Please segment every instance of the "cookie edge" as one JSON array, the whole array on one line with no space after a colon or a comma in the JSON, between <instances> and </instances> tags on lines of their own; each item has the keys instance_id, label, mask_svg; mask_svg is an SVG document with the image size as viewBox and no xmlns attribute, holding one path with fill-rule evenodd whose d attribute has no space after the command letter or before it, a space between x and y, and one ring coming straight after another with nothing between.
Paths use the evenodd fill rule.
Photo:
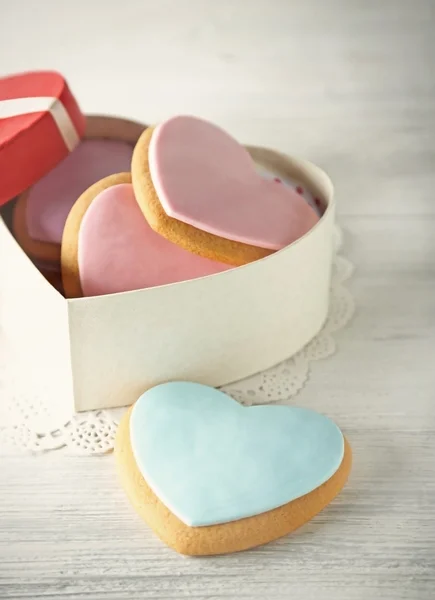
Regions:
<instances>
[{"instance_id":1,"label":"cookie edge","mask_svg":"<svg viewBox=\"0 0 435 600\"><path fill-rule=\"evenodd\" d=\"M161 204L153 184L149 166L149 147L155 127L150 127L142 133L133 151L132 164L132 178L135 195L141 209L151 228L157 233L188 251L208 259L234 266L240 266L260 259L272 254L273 250L258 247L226 239L201 230L167 215Z\"/></svg>"},{"instance_id":2,"label":"cookie edge","mask_svg":"<svg viewBox=\"0 0 435 600\"><path fill-rule=\"evenodd\" d=\"M81 286L78 259L78 247L79 233L82 220L93 201L100 193L109 188L119 184L127 183L131 184L132 179L130 173L119 173L103 178L88 188L76 201L70 211L66 220L62 238L61 249L61 269L63 286L66 298L74 298L83 297L83 291Z\"/></svg>"},{"instance_id":3,"label":"cookie edge","mask_svg":"<svg viewBox=\"0 0 435 600\"><path fill-rule=\"evenodd\" d=\"M348 478L352 464L352 452L348 441L344 437L344 455L341 465L331 478L313 491L280 507L255 516L228 523L202 527L189 527L177 518L154 494L142 476L136 464L131 446L129 426L132 407L119 423L115 441L115 457L118 475L130 501L138 513L163 542L181 554L196 556L205 556L238 552L271 542L292 532L310 520L330 504L343 488Z\"/></svg>"}]
</instances>

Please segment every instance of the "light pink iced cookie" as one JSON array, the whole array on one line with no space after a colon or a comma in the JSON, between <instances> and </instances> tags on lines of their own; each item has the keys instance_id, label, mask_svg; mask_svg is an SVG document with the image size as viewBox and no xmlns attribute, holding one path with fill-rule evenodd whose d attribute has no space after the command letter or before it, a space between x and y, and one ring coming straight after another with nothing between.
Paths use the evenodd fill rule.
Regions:
<instances>
[{"instance_id":1,"label":"light pink iced cookie","mask_svg":"<svg viewBox=\"0 0 435 600\"><path fill-rule=\"evenodd\" d=\"M186 251L155 233L149 226L137 204L131 183L121 183L103 190L95 197L82 218L78 234L78 268L81 288L84 296L93 296L152 287L196 278L221 272L229 268L227 265L208 260Z\"/></svg>"},{"instance_id":2,"label":"light pink iced cookie","mask_svg":"<svg viewBox=\"0 0 435 600\"><path fill-rule=\"evenodd\" d=\"M66 219L72 206L77 199L88 187L110 174L130 170L133 146L123 141L104 139L89 139L81 142L77 148L19 199L16 206L14 218L14 233L25 251L34 258L45 260L59 260L62 235Z\"/></svg>"},{"instance_id":3,"label":"light pink iced cookie","mask_svg":"<svg viewBox=\"0 0 435 600\"><path fill-rule=\"evenodd\" d=\"M316 216L298 194L287 188L258 175L253 162L247 150L221 129L203 120L191 117L175 117L157 126L151 139L149 151L149 159L151 178L165 212L172 217L212 234L231 240L274 250L279 250L307 232L317 221Z\"/></svg>"}]
</instances>

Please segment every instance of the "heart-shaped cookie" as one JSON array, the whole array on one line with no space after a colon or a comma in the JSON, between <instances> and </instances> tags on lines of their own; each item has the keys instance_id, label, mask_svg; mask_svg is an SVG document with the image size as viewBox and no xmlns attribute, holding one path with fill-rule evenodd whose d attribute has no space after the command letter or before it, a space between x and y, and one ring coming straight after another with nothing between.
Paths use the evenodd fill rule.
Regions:
<instances>
[{"instance_id":1,"label":"heart-shaped cookie","mask_svg":"<svg viewBox=\"0 0 435 600\"><path fill-rule=\"evenodd\" d=\"M278 406L243 407L223 393L207 386L185 382L173 382L157 386L144 393L120 424L115 447L121 479L134 506L161 539L181 553L197 555L230 552L244 549L273 540L292 531L310 519L327 505L339 493L347 478L351 464L351 451L339 428L326 417L306 409Z\"/></svg>"},{"instance_id":2,"label":"heart-shaped cookie","mask_svg":"<svg viewBox=\"0 0 435 600\"><path fill-rule=\"evenodd\" d=\"M133 145L124 141L108 139L89 139L83 141L62 161L29 190L19 197L14 209L13 226L14 235L26 253L37 260L59 262L60 258L62 234L67 217L72 206L79 196L93 184L109 175L130 170Z\"/></svg>"},{"instance_id":3,"label":"heart-shaped cookie","mask_svg":"<svg viewBox=\"0 0 435 600\"><path fill-rule=\"evenodd\" d=\"M67 297L92 296L121 292L167 284L217 273L229 269L228 265L215 262L191 253L170 242L153 231L143 216L135 199L130 174L124 173L105 178L91 187L77 200L68 217L64 230L61 261L64 286Z\"/></svg>"},{"instance_id":4,"label":"heart-shaped cookie","mask_svg":"<svg viewBox=\"0 0 435 600\"><path fill-rule=\"evenodd\" d=\"M138 201L152 228L168 239L197 254L235 265L240 265L263 257L294 242L310 230L318 220L317 214L299 194L276 181L266 179L259 174L247 150L221 129L204 120L180 115L144 132L135 148L132 164L133 183Z\"/></svg>"}]
</instances>

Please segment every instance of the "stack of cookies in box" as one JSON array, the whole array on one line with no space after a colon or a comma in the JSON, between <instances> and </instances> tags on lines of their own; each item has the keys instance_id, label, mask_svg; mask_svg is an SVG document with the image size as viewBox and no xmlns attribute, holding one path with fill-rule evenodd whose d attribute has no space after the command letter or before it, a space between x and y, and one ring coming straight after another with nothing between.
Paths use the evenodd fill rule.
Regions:
<instances>
[{"instance_id":1,"label":"stack of cookies in box","mask_svg":"<svg viewBox=\"0 0 435 600\"><path fill-rule=\"evenodd\" d=\"M66 297L91 296L123 292L174 283L214 274L264 258L301 238L315 225L322 213L323 201L312 192L306 182L295 179L286 171L285 159L281 158L281 167L267 167L227 133L215 125L195 116L174 116L152 127L115 118L83 116L63 77L57 73L35 72L0 79L0 165L7 173L0 202L14 200L11 225L14 236L42 274Z\"/></svg>"}]
</instances>

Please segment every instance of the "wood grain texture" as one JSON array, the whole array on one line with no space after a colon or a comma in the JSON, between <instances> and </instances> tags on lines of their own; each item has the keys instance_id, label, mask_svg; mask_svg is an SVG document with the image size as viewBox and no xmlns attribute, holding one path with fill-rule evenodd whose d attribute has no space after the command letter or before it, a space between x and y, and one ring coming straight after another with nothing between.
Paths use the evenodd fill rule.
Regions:
<instances>
[{"instance_id":1,"label":"wood grain texture","mask_svg":"<svg viewBox=\"0 0 435 600\"><path fill-rule=\"evenodd\" d=\"M434 4L431 0L404 1L332 0L325 2L286 0L252 0L249 4L230 0L142 1L93 3L77 0L71 13L62 3L47 0L37 8L41 26L22 16L33 4L28 0L0 0L0 72L51 66L66 73L86 112L121 114L149 123L173 113L190 112L216 121L245 142L274 147L314 160L329 171L335 181L342 222L348 228L347 252L358 266L352 286L359 305L355 321L338 337L340 349L335 357L315 364L309 385L296 402L328 414L342 427L354 450L354 469L347 488L329 508L294 535L259 549L234 556L206 559L182 558L163 546L134 513L116 481L112 457L91 460L55 453L39 457L0 458L0 597L20 599L119 600L175 599L226 600L246 599L281 600L433 600L435 593L435 375L433 364L435 336L435 217Z\"/></svg>"}]
</instances>

